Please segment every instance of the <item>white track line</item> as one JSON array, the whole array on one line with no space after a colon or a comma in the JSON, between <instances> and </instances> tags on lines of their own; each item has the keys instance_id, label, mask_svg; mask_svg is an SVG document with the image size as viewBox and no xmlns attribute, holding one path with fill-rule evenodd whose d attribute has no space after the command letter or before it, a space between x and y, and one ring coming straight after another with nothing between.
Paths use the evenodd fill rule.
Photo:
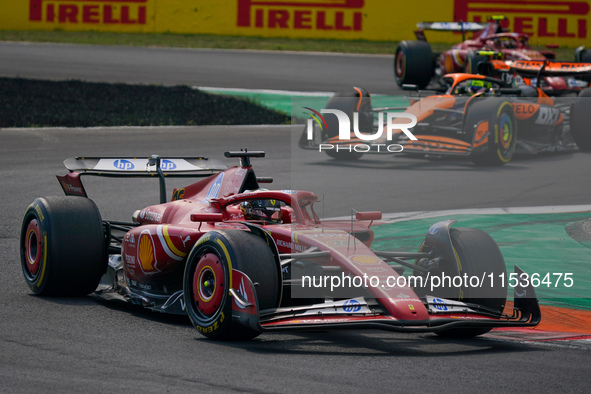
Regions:
<instances>
[{"instance_id":1,"label":"white track line","mask_svg":"<svg viewBox=\"0 0 591 394\"><path fill-rule=\"evenodd\" d=\"M478 208L451 210L433 211L421 211L397 213L389 213L383 214L381 222L385 222L390 223L446 216L455 215L491 215L514 214L545 214L568 213L577 213L575 212L587 213L591 213L591 205L565 205L563 206L549 206L527 207L493 208ZM349 220L351 216L342 216L344 217L332 218L330 220Z\"/></svg>"},{"instance_id":2,"label":"white track line","mask_svg":"<svg viewBox=\"0 0 591 394\"><path fill-rule=\"evenodd\" d=\"M199 86L193 86L192 88L204 91L215 92L233 92L248 93L271 94L285 95L296 96L316 96L321 97L328 96L332 96L335 92L327 92L315 91L311 92L299 91L279 90L265 89L256 89L234 88L209 87Z\"/></svg>"}]
</instances>

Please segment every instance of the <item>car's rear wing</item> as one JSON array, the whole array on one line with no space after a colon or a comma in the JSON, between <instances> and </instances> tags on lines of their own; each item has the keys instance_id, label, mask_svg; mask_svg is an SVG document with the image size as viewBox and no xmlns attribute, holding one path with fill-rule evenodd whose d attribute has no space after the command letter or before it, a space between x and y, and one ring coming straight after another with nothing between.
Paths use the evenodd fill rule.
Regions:
<instances>
[{"instance_id":1,"label":"car's rear wing","mask_svg":"<svg viewBox=\"0 0 591 394\"><path fill-rule=\"evenodd\" d=\"M205 157L161 157L156 154L146 158L132 157L75 157L66 159L63 164L70 172L66 176L56 176L66 195L73 195L87 197L86 192L80 180L80 175L89 175L107 177L158 177L160 184L160 199L162 203L166 202L166 194L165 177L206 177L227 169L226 165L220 161L209 159Z\"/></svg>"},{"instance_id":2,"label":"car's rear wing","mask_svg":"<svg viewBox=\"0 0 591 394\"><path fill-rule=\"evenodd\" d=\"M528 60L517 60L509 64L512 70L525 77L536 77L551 76L560 77L584 75L591 75L591 63L571 62L552 61L544 60L540 61Z\"/></svg>"},{"instance_id":3,"label":"car's rear wing","mask_svg":"<svg viewBox=\"0 0 591 394\"><path fill-rule=\"evenodd\" d=\"M485 24L473 22L420 22L416 24L418 30L415 34L419 40L427 40L422 32L428 30L433 31L437 31L462 32L462 41L465 41L465 32L474 32L483 30L488 26Z\"/></svg>"},{"instance_id":4,"label":"car's rear wing","mask_svg":"<svg viewBox=\"0 0 591 394\"><path fill-rule=\"evenodd\" d=\"M417 28L423 30L441 31L464 32L470 32L482 30L487 26L481 23L471 22L417 22Z\"/></svg>"}]
</instances>

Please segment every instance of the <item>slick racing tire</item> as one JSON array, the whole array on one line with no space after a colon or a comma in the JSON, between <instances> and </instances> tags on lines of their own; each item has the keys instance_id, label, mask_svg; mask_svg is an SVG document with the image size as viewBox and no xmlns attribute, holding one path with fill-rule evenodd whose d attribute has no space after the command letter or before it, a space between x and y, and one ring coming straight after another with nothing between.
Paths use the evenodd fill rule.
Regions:
<instances>
[{"instance_id":1,"label":"slick racing tire","mask_svg":"<svg viewBox=\"0 0 591 394\"><path fill-rule=\"evenodd\" d=\"M184 299L189 318L199 332L210 339L223 340L247 340L258 336L261 332L233 321L232 316L233 297L230 293L232 269L237 269L246 274L255 286L258 310L276 308L279 302L280 292L278 271L273 253L264 239L250 232L242 230L209 231L194 246L187 259L184 274Z\"/></svg>"},{"instance_id":2,"label":"slick racing tire","mask_svg":"<svg viewBox=\"0 0 591 394\"><path fill-rule=\"evenodd\" d=\"M573 138L580 150L588 152L591 152L591 132L590 128L591 122L591 88L587 88L579 92L579 98L572 104L570 114L570 131Z\"/></svg>"},{"instance_id":3,"label":"slick racing tire","mask_svg":"<svg viewBox=\"0 0 591 394\"><path fill-rule=\"evenodd\" d=\"M575 62L586 63L591 63L591 49L587 48L583 46L581 46L575 49ZM583 80L591 83L591 75L587 74L585 75L580 75L575 78Z\"/></svg>"},{"instance_id":4,"label":"slick racing tire","mask_svg":"<svg viewBox=\"0 0 591 394\"><path fill-rule=\"evenodd\" d=\"M25 279L34 294L46 296L84 296L94 291L107 267L107 258L106 241L101 217L98 208L92 200L82 197L49 197L36 199L26 210L22 224L20 242L21 265Z\"/></svg>"},{"instance_id":5,"label":"slick racing tire","mask_svg":"<svg viewBox=\"0 0 591 394\"><path fill-rule=\"evenodd\" d=\"M326 105L326 109L335 109L344 112L348 117L351 123L351 127L353 127L354 113L357 112L359 117L358 121L359 131L368 133L372 132L373 126L373 113L370 94L364 89L358 88L354 88L349 91L338 92L331 97ZM325 141L339 135L339 123L337 117L332 114L327 114L324 116L326 123L326 128L321 137ZM353 150L351 151L344 150L340 151L334 150L326 150L327 155L337 160L350 161L359 159L364 154Z\"/></svg>"},{"instance_id":6,"label":"slick racing tire","mask_svg":"<svg viewBox=\"0 0 591 394\"><path fill-rule=\"evenodd\" d=\"M470 278L476 277L480 280L485 279L477 285L469 282L467 287L462 284L460 301L479 305L489 309L500 315L504 308L506 300L506 288L500 281L500 276L506 277L506 269L503 257L496 242L486 233L478 229L468 228L451 228L450 232L451 240L458 263L459 276ZM437 334L444 337L467 338L483 334L491 330L491 328L474 327L476 328L458 328L437 332Z\"/></svg>"},{"instance_id":7,"label":"slick racing tire","mask_svg":"<svg viewBox=\"0 0 591 394\"><path fill-rule=\"evenodd\" d=\"M515 151L517 140L517 121L511 104L505 100L489 97L474 97L476 101L471 104L466 111L464 126L464 132L468 142L473 142L473 152L470 157L473 162L479 166L500 166L509 162L512 158Z\"/></svg>"},{"instance_id":8,"label":"slick racing tire","mask_svg":"<svg viewBox=\"0 0 591 394\"><path fill-rule=\"evenodd\" d=\"M424 89L430 82L434 74L433 55L430 44L425 41L401 41L396 49L394 59L394 76L396 83L400 86L406 84L417 85L420 89Z\"/></svg>"},{"instance_id":9,"label":"slick racing tire","mask_svg":"<svg viewBox=\"0 0 591 394\"><path fill-rule=\"evenodd\" d=\"M465 68L465 73L472 74L479 74L478 69L478 65L483 62L486 62L490 59L486 56L479 55L474 51L469 51L466 59Z\"/></svg>"}]
</instances>

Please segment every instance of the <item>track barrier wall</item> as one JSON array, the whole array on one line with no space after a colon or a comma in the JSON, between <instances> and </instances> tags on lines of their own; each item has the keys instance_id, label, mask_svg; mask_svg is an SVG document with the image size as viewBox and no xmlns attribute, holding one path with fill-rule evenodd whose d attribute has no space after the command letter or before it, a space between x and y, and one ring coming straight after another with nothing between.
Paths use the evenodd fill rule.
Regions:
<instances>
[{"instance_id":1,"label":"track barrier wall","mask_svg":"<svg viewBox=\"0 0 591 394\"><path fill-rule=\"evenodd\" d=\"M423 0L419 2L408 2L383 0L167 0L0 0L3 11L0 15L0 30L42 30L135 32L230 35L245 36L392 41L413 39L417 21L485 21L490 15L506 15L505 26L513 31L530 34L532 44L541 45L552 44L574 47L588 43L591 23L590 0ZM427 32L427 39L434 42L455 43L461 41L461 33Z\"/></svg>"}]
</instances>

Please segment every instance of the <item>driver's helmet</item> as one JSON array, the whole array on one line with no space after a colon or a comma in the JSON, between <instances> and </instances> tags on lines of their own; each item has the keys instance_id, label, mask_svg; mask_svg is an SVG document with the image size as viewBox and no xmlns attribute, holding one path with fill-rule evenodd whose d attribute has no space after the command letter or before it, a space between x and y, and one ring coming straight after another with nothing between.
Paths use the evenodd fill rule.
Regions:
<instances>
[{"instance_id":1,"label":"driver's helmet","mask_svg":"<svg viewBox=\"0 0 591 394\"><path fill-rule=\"evenodd\" d=\"M266 223L276 224L282 222L282 212L279 201L272 199L265 199L263 200L259 200L245 201L240 204L240 208L246 220L262 221Z\"/></svg>"},{"instance_id":2,"label":"driver's helmet","mask_svg":"<svg viewBox=\"0 0 591 394\"><path fill-rule=\"evenodd\" d=\"M473 95L479 93L485 93L491 90L492 89L492 85L490 82L482 80L474 79L468 81L468 91L470 95Z\"/></svg>"}]
</instances>

